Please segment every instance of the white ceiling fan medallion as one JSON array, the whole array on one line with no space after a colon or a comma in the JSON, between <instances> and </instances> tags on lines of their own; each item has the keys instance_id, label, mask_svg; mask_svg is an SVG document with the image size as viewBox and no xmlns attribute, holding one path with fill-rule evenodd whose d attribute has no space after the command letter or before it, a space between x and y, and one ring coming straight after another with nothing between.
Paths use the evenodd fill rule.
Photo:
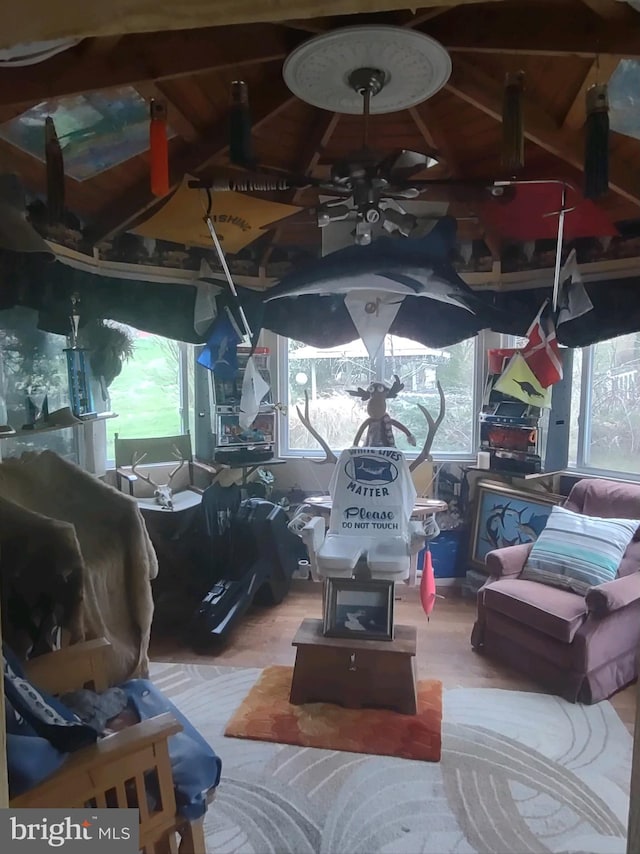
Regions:
<instances>
[{"instance_id":1,"label":"white ceiling fan medallion","mask_svg":"<svg viewBox=\"0 0 640 854\"><path fill-rule=\"evenodd\" d=\"M384 114L407 109L431 97L445 85L451 73L451 60L445 48L432 38L415 31L393 26L372 25L349 27L320 35L300 45L286 60L283 69L283 77L290 90L300 99L317 107L345 114L361 115L363 107L362 95L353 89L348 78L357 69L366 68L378 69L384 73L384 84L381 91L371 97L370 114Z\"/></svg>"}]
</instances>

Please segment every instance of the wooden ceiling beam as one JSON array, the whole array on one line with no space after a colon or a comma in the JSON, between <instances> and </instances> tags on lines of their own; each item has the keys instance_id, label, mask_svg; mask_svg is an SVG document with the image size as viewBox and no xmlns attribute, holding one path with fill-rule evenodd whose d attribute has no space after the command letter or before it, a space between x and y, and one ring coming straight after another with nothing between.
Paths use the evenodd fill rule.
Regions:
<instances>
[{"instance_id":1,"label":"wooden ceiling beam","mask_svg":"<svg viewBox=\"0 0 640 854\"><path fill-rule=\"evenodd\" d=\"M306 175L312 174L329 142L335 130L340 119L340 114L321 111L315 123L297 160L296 166L294 170L295 174ZM276 245L281 241L283 233L283 226L281 225L274 230L272 239L260 262L260 267L266 267L272 252ZM299 188L292 193L289 200L292 205L299 205L304 194L304 188Z\"/></svg>"},{"instance_id":2,"label":"wooden ceiling beam","mask_svg":"<svg viewBox=\"0 0 640 854\"><path fill-rule=\"evenodd\" d=\"M596 14L599 17L605 20L622 21L628 21L632 20L635 13L626 3L615 0L581 0L583 4ZM636 13L636 23L638 21Z\"/></svg>"},{"instance_id":3,"label":"wooden ceiling beam","mask_svg":"<svg viewBox=\"0 0 640 854\"><path fill-rule=\"evenodd\" d=\"M184 0L179 4L149 2L135 3L130 0L112 0L108 3L83 2L64 0L22 0L14 14L5 14L0 35L0 47L69 36L80 37L126 33L172 31L178 19L184 27L190 29L255 22L271 22L292 19L310 19L377 11L395 11L407 8L407 0L298 0L294 3L271 0L218 0L207 2L200 0ZM460 0L420 0L423 6L434 5L445 6Z\"/></svg>"},{"instance_id":4,"label":"wooden ceiling beam","mask_svg":"<svg viewBox=\"0 0 640 854\"><path fill-rule=\"evenodd\" d=\"M450 174L454 179L461 179L465 177L465 173L446 136L441 131L435 118L428 102L424 102L409 110L411 117L428 145L443 155ZM501 256L501 243L499 235L491 229L486 227L482 218L478 215L478 221L480 228L476 227L476 231L482 232L482 236L494 259L499 260ZM466 205L464 213L467 217L473 212L470 205ZM453 216L454 205L460 210L460 204L451 203L450 208Z\"/></svg>"},{"instance_id":5,"label":"wooden ceiling beam","mask_svg":"<svg viewBox=\"0 0 640 854\"><path fill-rule=\"evenodd\" d=\"M90 239L95 244L110 238L115 234L131 228L152 208L161 206L167 199L158 199L150 194L150 181L146 178L126 190L106 207L96 219L94 227L90 229ZM185 145L180 150L170 152L170 190L176 189L187 174L198 175L228 150L228 113L226 113L202 133L202 141ZM254 131L258 129L279 114L294 102L294 98L279 77L267 80L252 92L251 103Z\"/></svg>"},{"instance_id":6,"label":"wooden ceiling beam","mask_svg":"<svg viewBox=\"0 0 640 854\"><path fill-rule=\"evenodd\" d=\"M537 103L525 95L523 103L525 137L543 149L574 167L582 171L584 155L584 141L582 133L559 127L554 118ZM458 58L451 76L445 89L501 123L503 92L502 84L478 68ZM616 157L611 157L609 167L610 189L634 204L640 205L640 175L635 168Z\"/></svg>"},{"instance_id":7,"label":"wooden ceiling beam","mask_svg":"<svg viewBox=\"0 0 640 854\"><path fill-rule=\"evenodd\" d=\"M440 131L433 117L429 103L425 102L409 109L409 113L415 125L430 151L425 153L441 154L450 173L454 175L458 166L456 159L445 136Z\"/></svg>"},{"instance_id":8,"label":"wooden ceiling beam","mask_svg":"<svg viewBox=\"0 0 640 854\"><path fill-rule=\"evenodd\" d=\"M78 52L84 57L90 57L94 58L104 56L112 52L123 37L122 35L114 35L97 38L86 39L81 45Z\"/></svg>"},{"instance_id":9,"label":"wooden ceiling beam","mask_svg":"<svg viewBox=\"0 0 640 854\"><path fill-rule=\"evenodd\" d=\"M329 18L316 18L318 19L298 20L286 20L281 22L283 26L313 35L321 34L328 31L332 28L332 20Z\"/></svg>"},{"instance_id":10,"label":"wooden ceiling beam","mask_svg":"<svg viewBox=\"0 0 640 854\"><path fill-rule=\"evenodd\" d=\"M564 118L563 127L573 130L578 130L584 126L586 115L586 93L589 88L596 83L608 83L619 62L619 57L608 56L593 61Z\"/></svg>"},{"instance_id":11,"label":"wooden ceiling beam","mask_svg":"<svg viewBox=\"0 0 640 854\"><path fill-rule=\"evenodd\" d=\"M629 26L627 21L604 20L585 10L585 15L576 15L574 7L561 3L550 3L546 0L539 0L534 4L500 4L479 9L473 5L451 10L445 15L435 19L424 30L454 53L518 53L555 56L578 55L591 58L609 56L640 57L640 27Z\"/></svg>"},{"instance_id":12,"label":"wooden ceiling beam","mask_svg":"<svg viewBox=\"0 0 640 854\"><path fill-rule=\"evenodd\" d=\"M135 86L136 91L146 100L154 99L165 103L167 108L167 120L170 128L186 141L190 142L199 139L201 135L199 130L180 108L176 101L168 97L162 85L149 80L148 82L140 83Z\"/></svg>"},{"instance_id":13,"label":"wooden ceiling beam","mask_svg":"<svg viewBox=\"0 0 640 854\"><path fill-rule=\"evenodd\" d=\"M129 36L120 40L113 50L106 54L82 56L81 44L72 58L68 51L38 65L27 68L0 69L0 105L32 103L85 92L175 78L206 72L283 60L303 37L275 25L261 24Z\"/></svg>"},{"instance_id":14,"label":"wooden ceiling beam","mask_svg":"<svg viewBox=\"0 0 640 854\"><path fill-rule=\"evenodd\" d=\"M320 111L313 128L306 139L305 144L297 160L296 172L299 174L310 175L318 164L340 120L340 114Z\"/></svg>"},{"instance_id":15,"label":"wooden ceiling beam","mask_svg":"<svg viewBox=\"0 0 640 854\"><path fill-rule=\"evenodd\" d=\"M425 9L408 10L404 10L397 14L397 19L398 25L408 28L415 28L449 11L457 6L465 3L465 0L458 0L458 2L452 2L449 6L443 5Z\"/></svg>"}]
</instances>

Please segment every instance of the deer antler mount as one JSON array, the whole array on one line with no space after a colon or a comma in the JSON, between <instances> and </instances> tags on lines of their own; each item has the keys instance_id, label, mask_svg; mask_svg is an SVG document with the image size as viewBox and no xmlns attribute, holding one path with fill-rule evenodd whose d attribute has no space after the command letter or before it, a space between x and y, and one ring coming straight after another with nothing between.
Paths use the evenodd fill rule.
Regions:
<instances>
[{"instance_id":1,"label":"deer antler mount","mask_svg":"<svg viewBox=\"0 0 640 854\"><path fill-rule=\"evenodd\" d=\"M421 404L417 404L428 423L428 431L426 439L421 452L411 463L409 467L410 471L414 471L420 465L427 460L431 460L431 450L435 436L446 414L446 408L444 392L439 381L437 381L437 385L440 401L439 415L434 419L430 412Z\"/></svg>"},{"instance_id":2,"label":"deer antler mount","mask_svg":"<svg viewBox=\"0 0 640 854\"><path fill-rule=\"evenodd\" d=\"M155 501L159 504L162 509L170 510L174 510L172 483L173 479L185 464L185 460L178 448L174 445L172 449L172 455L179 461L177 466L168 474L168 480L166 484L158 484L148 475L143 474L136 470L146 457L146 453L139 454L138 452L134 452L131 465L132 471L136 476L147 483L154 488L154 495Z\"/></svg>"},{"instance_id":3,"label":"deer antler mount","mask_svg":"<svg viewBox=\"0 0 640 854\"><path fill-rule=\"evenodd\" d=\"M326 441L316 430L311 424L309 412L309 399L308 394L305 390L305 403L304 414L297 405L296 408L297 413L300 420L303 425L321 446L325 453L325 458L321 460L313 460L318 464L325 464L329 463L336 464L337 458L330 448Z\"/></svg>"},{"instance_id":4,"label":"deer antler mount","mask_svg":"<svg viewBox=\"0 0 640 854\"><path fill-rule=\"evenodd\" d=\"M394 376L394 382L390 387L383 383L373 383L366 389L352 390L348 393L367 402L368 417L359 428L353 442L353 448L358 446L363 434L367 430L366 447L395 447L393 428L398 429L405 434L410 444L416 446L416 439L406 426L390 417L386 410L386 400L395 397L404 387L398 376ZM445 396L441 384L437 380L437 386L440 402L439 414L435 419L424 405L417 404L427 421L428 431L422 450L409 466L410 471L414 471L424 462L431 459L431 450L435 436L446 414ZM311 424L309 412L309 397L306 391L304 412L296 405L298 417L303 425L321 446L325 453L325 459L313 461L319 464L336 463L338 460L326 441Z\"/></svg>"}]
</instances>

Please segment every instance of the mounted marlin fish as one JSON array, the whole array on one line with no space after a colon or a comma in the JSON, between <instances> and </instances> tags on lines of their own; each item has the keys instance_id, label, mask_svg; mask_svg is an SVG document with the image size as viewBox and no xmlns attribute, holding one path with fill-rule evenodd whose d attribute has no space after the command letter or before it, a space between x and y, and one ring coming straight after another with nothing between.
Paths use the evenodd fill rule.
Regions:
<instances>
[{"instance_id":1,"label":"mounted marlin fish","mask_svg":"<svg viewBox=\"0 0 640 854\"><path fill-rule=\"evenodd\" d=\"M382 238L368 246L351 246L327 256L317 263L288 275L265 294L265 326L295 339L319 346L329 346L361 337L372 358L389 332L416 340L428 346L444 346L471 336L492 323L486 315L487 307L454 271L450 259L455 243L455 220L446 218L439 221L427 237L413 240Z\"/></svg>"}]
</instances>

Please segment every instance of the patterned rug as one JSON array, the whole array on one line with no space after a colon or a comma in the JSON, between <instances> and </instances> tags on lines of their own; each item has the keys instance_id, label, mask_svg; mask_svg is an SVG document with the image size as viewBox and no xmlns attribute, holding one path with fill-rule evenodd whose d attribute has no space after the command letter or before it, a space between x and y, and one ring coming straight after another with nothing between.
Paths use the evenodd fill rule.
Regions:
<instances>
[{"instance_id":1,"label":"patterned rug","mask_svg":"<svg viewBox=\"0 0 640 854\"><path fill-rule=\"evenodd\" d=\"M384 755L423 761L441 761L442 685L438 680L425 680L418 683L418 714L406 715L391 711L378 709L345 709L332 704L317 703L294 706L289 701L293 668L275 665L265 669L226 727L225 736L267 741L299 746L377 755Z\"/></svg>"},{"instance_id":2,"label":"patterned rug","mask_svg":"<svg viewBox=\"0 0 640 854\"><path fill-rule=\"evenodd\" d=\"M518 854L546 852L562 854L625 854L632 739L609 703L578 707L553 696L495 689L449 689L443 696L443 750L440 764L223 737L225 726L259 677L260 669L153 663L152 678L211 743L223 760L223 779L206 819L207 854L450 854Z\"/></svg>"}]
</instances>

